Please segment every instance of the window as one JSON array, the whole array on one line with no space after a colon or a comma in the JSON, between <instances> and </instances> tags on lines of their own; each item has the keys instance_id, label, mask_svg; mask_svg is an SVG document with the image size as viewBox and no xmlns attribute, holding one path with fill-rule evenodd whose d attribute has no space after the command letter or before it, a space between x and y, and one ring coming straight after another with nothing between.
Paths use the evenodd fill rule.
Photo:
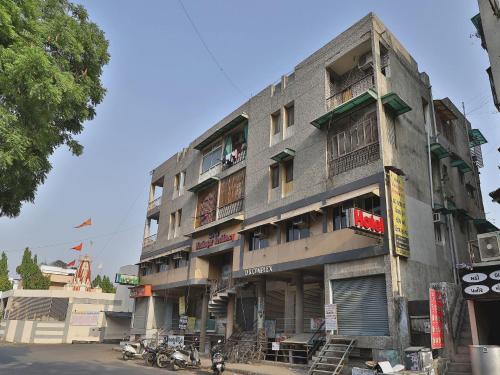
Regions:
<instances>
[{"instance_id":1,"label":"window","mask_svg":"<svg viewBox=\"0 0 500 375\"><path fill-rule=\"evenodd\" d=\"M180 234L181 223L182 215L182 209L180 209L176 212L175 225L174 237L178 237Z\"/></svg>"},{"instance_id":2,"label":"window","mask_svg":"<svg viewBox=\"0 0 500 375\"><path fill-rule=\"evenodd\" d=\"M339 205L334 207L333 210L333 228L334 230L338 230L347 228L348 224L347 215L347 210L353 206L353 202L351 201L347 201Z\"/></svg>"},{"instance_id":3,"label":"window","mask_svg":"<svg viewBox=\"0 0 500 375\"><path fill-rule=\"evenodd\" d=\"M268 242L267 235L266 231L262 228L261 228L250 233L249 240L249 251L251 251L261 249L268 247Z\"/></svg>"},{"instance_id":4,"label":"window","mask_svg":"<svg viewBox=\"0 0 500 375\"><path fill-rule=\"evenodd\" d=\"M180 185L180 173L179 173L174 176L174 196L175 196L179 195Z\"/></svg>"},{"instance_id":5,"label":"window","mask_svg":"<svg viewBox=\"0 0 500 375\"><path fill-rule=\"evenodd\" d=\"M186 176L186 172L185 170L180 173L179 189L179 195L182 195L184 191Z\"/></svg>"},{"instance_id":6,"label":"window","mask_svg":"<svg viewBox=\"0 0 500 375\"><path fill-rule=\"evenodd\" d=\"M354 206L363 210L367 212L369 212L376 215L380 215L380 197L375 195L371 195L369 196L355 199Z\"/></svg>"},{"instance_id":7,"label":"window","mask_svg":"<svg viewBox=\"0 0 500 375\"><path fill-rule=\"evenodd\" d=\"M468 197L474 199L475 197L475 187L468 183L464 186L466 186L466 192Z\"/></svg>"},{"instance_id":8,"label":"window","mask_svg":"<svg viewBox=\"0 0 500 375\"><path fill-rule=\"evenodd\" d=\"M434 226L435 240L437 244L442 244L443 242L441 227L442 226L438 223L434 223Z\"/></svg>"},{"instance_id":9,"label":"window","mask_svg":"<svg viewBox=\"0 0 500 375\"><path fill-rule=\"evenodd\" d=\"M424 124L427 124L428 122L428 102L423 98L421 98L422 104L422 110L423 114Z\"/></svg>"},{"instance_id":10,"label":"window","mask_svg":"<svg viewBox=\"0 0 500 375\"><path fill-rule=\"evenodd\" d=\"M446 165L442 165L442 179L443 181L447 181L448 179L448 170Z\"/></svg>"},{"instance_id":11,"label":"window","mask_svg":"<svg viewBox=\"0 0 500 375\"><path fill-rule=\"evenodd\" d=\"M285 107L286 125L288 127L290 127L294 125L294 105L293 103Z\"/></svg>"},{"instance_id":12,"label":"window","mask_svg":"<svg viewBox=\"0 0 500 375\"><path fill-rule=\"evenodd\" d=\"M271 115L272 130L272 134L275 135L281 132L281 115L280 111L278 111Z\"/></svg>"},{"instance_id":13,"label":"window","mask_svg":"<svg viewBox=\"0 0 500 375\"><path fill-rule=\"evenodd\" d=\"M175 215L176 217L175 213L171 213L170 216L169 226L168 239L171 239L175 237Z\"/></svg>"},{"instance_id":14,"label":"window","mask_svg":"<svg viewBox=\"0 0 500 375\"><path fill-rule=\"evenodd\" d=\"M292 159L285 162L284 161L285 177L285 182L288 183L293 181L293 159Z\"/></svg>"},{"instance_id":15,"label":"window","mask_svg":"<svg viewBox=\"0 0 500 375\"><path fill-rule=\"evenodd\" d=\"M459 180L462 185L466 184L465 183L464 173L463 173L459 171Z\"/></svg>"},{"instance_id":16,"label":"window","mask_svg":"<svg viewBox=\"0 0 500 375\"><path fill-rule=\"evenodd\" d=\"M169 265L168 260L165 260L164 262L160 264L160 268L159 272L165 272L169 270Z\"/></svg>"},{"instance_id":17,"label":"window","mask_svg":"<svg viewBox=\"0 0 500 375\"><path fill-rule=\"evenodd\" d=\"M184 267L188 265L189 257L188 253L182 252L180 253L178 253L173 256L174 264L174 269Z\"/></svg>"},{"instance_id":18,"label":"window","mask_svg":"<svg viewBox=\"0 0 500 375\"><path fill-rule=\"evenodd\" d=\"M309 237L310 233L309 228L309 219L308 215L303 215L299 217L294 219L287 222L286 227L286 241L289 242Z\"/></svg>"},{"instance_id":19,"label":"window","mask_svg":"<svg viewBox=\"0 0 500 375\"><path fill-rule=\"evenodd\" d=\"M275 189L275 188L279 187L279 164L275 164L270 167L271 185L271 189Z\"/></svg>"},{"instance_id":20,"label":"window","mask_svg":"<svg viewBox=\"0 0 500 375\"><path fill-rule=\"evenodd\" d=\"M221 156L222 148L219 144L211 150L205 153L203 157L202 164L202 174L221 163Z\"/></svg>"}]
</instances>

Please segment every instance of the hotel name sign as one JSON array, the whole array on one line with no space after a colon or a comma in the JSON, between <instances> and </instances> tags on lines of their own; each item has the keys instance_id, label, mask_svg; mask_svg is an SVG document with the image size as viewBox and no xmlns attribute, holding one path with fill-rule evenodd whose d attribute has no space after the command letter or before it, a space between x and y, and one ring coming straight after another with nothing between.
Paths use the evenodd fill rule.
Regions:
<instances>
[{"instance_id":1,"label":"hotel name sign","mask_svg":"<svg viewBox=\"0 0 500 375\"><path fill-rule=\"evenodd\" d=\"M263 266L255 267L247 269L244 269L244 276L251 276L256 275L269 273L273 272L273 266L271 265L266 265L268 266Z\"/></svg>"},{"instance_id":2,"label":"hotel name sign","mask_svg":"<svg viewBox=\"0 0 500 375\"><path fill-rule=\"evenodd\" d=\"M195 246L196 250L200 250L212 247L212 246L222 244L222 243L235 241L237 237L236 233L232 233L228 234L224 233L214 232L209 235L209 236L207 240L198 241Z\"/></svg>"}]
</instances>

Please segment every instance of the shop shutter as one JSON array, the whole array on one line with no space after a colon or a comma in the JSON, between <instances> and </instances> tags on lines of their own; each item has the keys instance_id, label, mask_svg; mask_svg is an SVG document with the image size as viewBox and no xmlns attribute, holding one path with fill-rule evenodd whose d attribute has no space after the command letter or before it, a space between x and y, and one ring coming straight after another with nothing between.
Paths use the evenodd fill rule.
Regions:
<instances>
[{"instance_id":1,"label":"shop shutter","mask_svg":"<svg viewBox=\"0 0 500 375\"><path fill-rule=\"evenodd\" d=\"M388 336L389 332L387 303L386 284L384 275L373 276L332 281L333 303L337 304L337 314L339 330L339 335Z\"/></svg>"},{"instance_id":2,"label":"shop shutter","mask_svg":"<svg viewBox=\"0 0 500 375\"><path fill-rule=\"evenodd\" d=\"M140 329L144 329L146 326L147 311L148 303L148 298L136 298L135 301L135 307L133 317L133 328Z\"/></svg>"}]
</instances>

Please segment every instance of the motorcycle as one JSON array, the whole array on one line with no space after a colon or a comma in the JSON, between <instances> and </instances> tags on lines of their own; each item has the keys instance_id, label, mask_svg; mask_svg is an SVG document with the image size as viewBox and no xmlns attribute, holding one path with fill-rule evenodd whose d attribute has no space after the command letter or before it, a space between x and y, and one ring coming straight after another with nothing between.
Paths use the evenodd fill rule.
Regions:
<instances>
[{"instance_id":1,"label":"motorcycle","mask_svg":"<svg viewBox=\"0 0 500 375\"><path fill-rule=\"evenodd\" d=\"M223 353L223 348L222 341L218 340L217 344L211 349L211 356L212 364L211 369L213 370L214 374L215 375L219 375L223 373L225 369L225 356Z\"/></svg>"},{"instance_id":2,"label":"motorcycle","mask_svg":"<svg viewBox=\"0 0 500 375\"><path fill-rule=\"evenodd\" d=\"M157 361L157 356L158 348L157 348L146 346L145 351L143 354L143 358L147 366L151 366L151 367L155 365Z\"/></svg>"},{"instance_id":3,"label":"motorcycle","mask_svg":"<svg viewBox=\"0 0 500 375\"><path fill-rule=\"evenodd\" d=\"M145 340L144 339L137 342L129 342L124 345L122 349L122 358L125 360L140 358L142 358L144 353L145 353L147 345Z\"/></svg>"},{"instance_id":4,"label":"motorcycle","mask_svg":"<svg viewBox=\"0 0 500 375\"><path fill-rule=\"evenodd\" d=\"M170 360L174 371L180 368L184 369L188 367L195 368L199 368L201 364L199 353L194 344L190 344L189 346L185 346L181 348L177 348L171 355Z\"/></svg>"},{"instance_id":5,"label":"motorcycle","mask_svg":"<svg viewBox=\"0 0 500 375\"><path fill-rule=\"evenodd\" d=\"M157 367L162 368L164 368L171 364L171 357L175 350L174 348L168 346L166 342L164 344L159 347L157 352L156 359L156 363Z\"/></svg>"}]
</instances>

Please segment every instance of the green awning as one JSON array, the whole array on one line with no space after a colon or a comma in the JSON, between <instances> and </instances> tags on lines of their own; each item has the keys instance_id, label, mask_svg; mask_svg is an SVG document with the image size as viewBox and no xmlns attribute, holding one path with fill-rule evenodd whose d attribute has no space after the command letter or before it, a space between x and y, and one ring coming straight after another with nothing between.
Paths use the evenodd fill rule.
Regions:
<instances>
[{"instance_id":1,"label":"green awning","mask_svg":"<svg viewBox=\"0 0 500 375\"><path fill-rule=\"evenodd\" d=\"M473 171L472 170L472 168L462 159L456 154L452 154L451 157L452 159L450 165L453 167L457 167L461 173L465 173Z\"/></svg>"},{"instance_id":2,"label":"green awning","mask_svg":"<svg viewBox=\"0 0 500 375\"><path fill-rule=\"evenodd\" d=\"M437 157L439 159L441 159L450 156L450 152L438 142L436 142L430 144L430 149L431 153Z\"/></svg>"},{"instance_id":3,"label":"green awning","mask_svg":"<svg viewBox=\"0 0 500 375\"><path fill-rule=\"evenodd\" d=\"M205 138L201 139L198 143L193 146L193 148L201 151L207 146L219 138L225 133L231 130L237 126L244 121L248 120L248 116L246 113L242 113L223 126L216 130Z\"/></svg>"},{"instance_id":4,"label":"green awning","mask_svg":"<svg viewBox=\"0 0 500 375\"><path fill-rule=\"evenodd\" d=\"M437 203L434 205L433 212L437 213L441 213L445 215L452 213L452 210L449 209L445 207L440 204Z\"/></svg>"},{"instance_id":5,"label":"green awning","mask_svg":"<svg viewBox=\"0 0 500 375\"><path fill-rule=\"evenodd\" d=\"M377 97L378 97L376 91L373 89L369 89L361 94L351 99L336 107L327 113L320 117L312 121L311 124L319 129L326 124L335 120L335 119L340 117L347 112L361 105L367 104L376 101Z\"/></svg>"},{"instance_id":6,"label":"green awning","mask_svg":"<svg viewBox=\"0 0 500 375\"><path fill-rule=\"evenodd\" d=\"M496 231L500 230L496 227L496 226L486 219L473 219L473 223L478 231L478 233L486 233Z\"/></svg>"},{"instance_id":7,"label":"green awning","mask_svg":"<svg viewBox=\"0 0 500 375\"><path fill-rule=\"evenodd\" d=\"M462 217L468 220L473 220L473 218L469 215L468 211L462 208L457 208L455 211L456 215L460 217Z\"/></svg>"},{"instance_id":8,"label":"green awning","mask_svg":"<svg viewBox=\"0 0 500 375\"><path fill-rule=\"evenodd\" d=\"M479 129L471 129L469 132L469 147L479 146L486 143L488 142Z\"/></svg>"},{"instance_id":9,"label":"green awning","mask_svg":"<svg viewBox=\"0 0 500 375\"><path fill-rule=\"evenodd\" d=\"M393 92L389 92L391 93L386 94L381 98L382 104L392 112L394 116L398 116L412 110L411 107L402 99L399 96L399 95Z\"/></svg>"},{"instance_id":10,"label":"green awning","mask_svg":"<svg viewBox=\"0 0 500 375\"><path fill-rule=\"evenodd\" d=\"M284 150L271 157L271 159L277 162L279 162L291 157L295 156L295 151L291 149L287 148L284 149Z\"/></svg>"},{"instance_id":11,"label":"green awning","mask_svg":"<svg viewBox=\"0 0 500 375\"><path fill-rule=\"evenodd\" d=\"M206 179L205 179L188 189L186 189L190 192L196 193L211 185L215 183L220 180L216 177L210 177Z\"/></svg>"}]
</instances>

